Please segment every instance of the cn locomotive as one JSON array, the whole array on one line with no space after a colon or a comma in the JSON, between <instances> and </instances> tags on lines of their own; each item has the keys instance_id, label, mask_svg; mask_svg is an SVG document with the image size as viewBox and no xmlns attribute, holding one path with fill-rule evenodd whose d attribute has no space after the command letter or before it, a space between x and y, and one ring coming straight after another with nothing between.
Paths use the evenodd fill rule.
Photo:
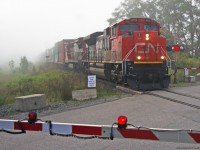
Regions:
<instances>
[{"instance_id":1,"label":"cn locomotive","mask_svg":"<svg viewBox=\"0 0 200 150\"><path fill-rule=\"evenodd\" d=\"M77 39L73 40L63 40L55 44L55 45L52 49L48 51L48 56L51 55L51 61L55 63L63 63L73 67L76 70L81 70L91 74L95 74L100 77L104 78L110 81L118 83L128 84L130 87L138 89L155 89L168 88L170 80L170 76L168 73L166 49L166 38L160 35L160 24L154 20L149 18L129 18L121 21L107 28L102 32L95 32L85 37L81 37Z\"/></svg>"}]
</instances>

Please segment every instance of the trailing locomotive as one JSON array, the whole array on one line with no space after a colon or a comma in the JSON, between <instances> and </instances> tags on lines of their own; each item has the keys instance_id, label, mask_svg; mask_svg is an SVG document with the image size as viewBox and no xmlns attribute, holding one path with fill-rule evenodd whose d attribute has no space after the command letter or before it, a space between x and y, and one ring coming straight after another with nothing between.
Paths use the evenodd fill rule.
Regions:
<instances>
[{"instance_id":1,"label":"trailing locomotive","mask_svg":"<svg viewBox=\"0 0 200 150\"><path fill-rule=\"evenodd\" d=\"M160 24L154 20L147 18L130 18L119 22L107 28L102 32L96 32L84 37L79 38L75 40L68 42L65 46L65 57L64 59L66 64L73 64L73 68L76 70L82 70L88 73L95 74L113 82L120 83L128 84L131 88L146 89L153 89L168 88L170 80L170 76L168 75L168 71L166 55L166 38L160 35Z\"/></svg>"}]
</instances>

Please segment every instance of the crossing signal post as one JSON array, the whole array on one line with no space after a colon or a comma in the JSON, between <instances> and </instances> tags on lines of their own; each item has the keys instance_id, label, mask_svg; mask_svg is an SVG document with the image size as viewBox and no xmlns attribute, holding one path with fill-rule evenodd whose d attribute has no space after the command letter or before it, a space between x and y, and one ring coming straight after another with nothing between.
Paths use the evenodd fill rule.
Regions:
<instances>
[{"instance_id":1,"label":"crossing signal post","mask_svg":"<svg viewBox=\"0 0 200 150\"><path fill-rule=\"evenodd\" d=\"M185 46L184 45L180 45L176 44L177 45L169 45L166 47L167 51L171 52L175 52L174 56L175 54L175 62L177 62L177 52L181 52L185 51ZM177 71L177 67L175 64L174 71L174 84L178 83L177 82L177 78L176 75Z\"/></svg>"}]
</instances>

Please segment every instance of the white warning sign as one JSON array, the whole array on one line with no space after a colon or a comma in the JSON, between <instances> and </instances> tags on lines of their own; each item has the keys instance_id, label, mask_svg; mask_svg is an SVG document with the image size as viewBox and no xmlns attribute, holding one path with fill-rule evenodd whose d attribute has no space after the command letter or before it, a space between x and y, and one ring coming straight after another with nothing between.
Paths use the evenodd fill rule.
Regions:
<instances>
[{"instance_id":1,"label":"white warning sign","mask_svg":"<svg viewBox=\"0 0 200 150\"><path fill-rule=\"evenodd\" d=\"M89 75L88 78L88 88L91 88L96 87L96 75Z\"/></svg>"}]
</instances>

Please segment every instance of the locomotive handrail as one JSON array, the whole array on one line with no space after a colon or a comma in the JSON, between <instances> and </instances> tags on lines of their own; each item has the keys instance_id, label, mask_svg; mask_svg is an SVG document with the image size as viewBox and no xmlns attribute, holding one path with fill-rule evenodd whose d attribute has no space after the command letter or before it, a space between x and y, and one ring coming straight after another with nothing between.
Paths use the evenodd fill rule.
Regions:
<instances>
[{"instance_id":1,"label":"locomotive handrail","mask_svg":"<svg viewBox=\"0 0 200 150\"><path fill-rule=\"evenodd\" d=\"M171 69L171 64L172 61L168 54L167 54L163 48L162 46L161 48L161 52L162 54L166 53L167 59L167 61L168 62L170 62L170 64L169 66L167 62L167 65L167 67L170 67Z\"/></svg>"}]
</instances>

